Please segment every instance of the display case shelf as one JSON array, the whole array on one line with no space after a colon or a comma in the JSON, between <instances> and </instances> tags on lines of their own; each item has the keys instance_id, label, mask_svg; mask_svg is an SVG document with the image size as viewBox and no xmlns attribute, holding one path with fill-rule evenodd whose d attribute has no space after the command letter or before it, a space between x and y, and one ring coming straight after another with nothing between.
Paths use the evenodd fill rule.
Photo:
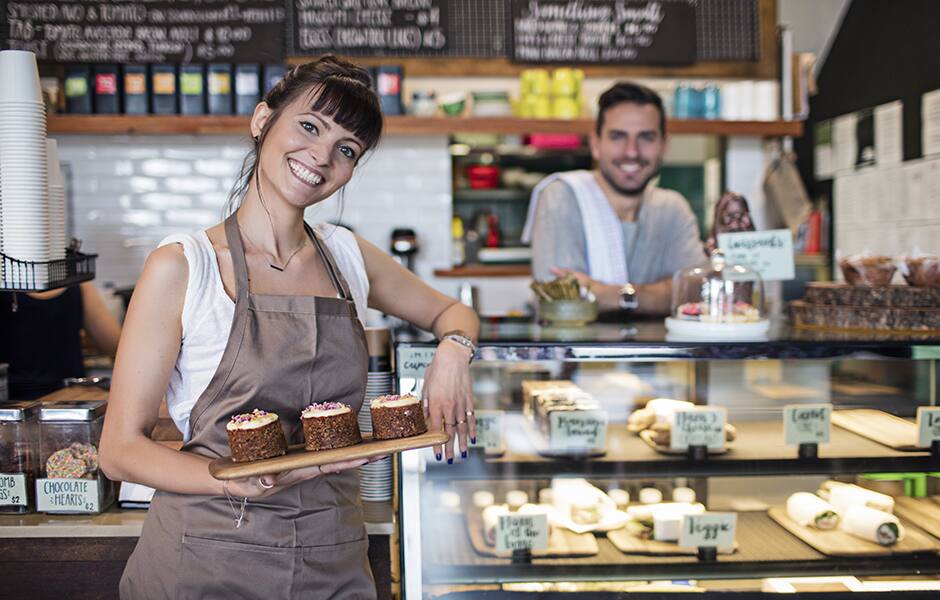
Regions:
<instances>
[{"instance_id":1,"label":"display case shelf","mask_svg":"<svg viewBox=\"0 0 940 600\"><path fill-rule=\"evenodd\" d=\"M149 134L209 134L248 135L249 117L240 115L91 115L53 114L48 117L48 131L50 135L65 134L118 135ZM532 133L560 133L588 135L596 125L592 118L579 120L504 118L387 116L384 133L391 135L410 135L449 134L462 132L513 135ZM670 134L685 134L772 137L788 136L799 137L803 134L803 121L748 121L684 120L669 120L667 127Z\"/></svg>"},{"instance_id":2,"label":"display case shelf","mask_svg":"<svg viewBox=\"0 0 940 600\"><path fill-rule=\"evenodd\" d=\"M750 579L781 576L864 575L898 575L916 572L923 574L940 573L940 555L927 554L858 558L824 556L777 525L765 512L739 512L737 534L738 552L720 556L717 562L701 562L694 556L658 556L628 555L618 551L606 538L598 537L599 555L583 558L534 559L531 564L512 564L509 560L481 556L474 551L468 536L434 535L440 531L466 531L466 525L461 516L441 517L440 529L424 535L427 584L434 585L524 581L573 581L670 579Z\"/></svg>"},{"instance_id":3,"label":"display case shelf","mask_svg":"<svg viewBox=\"0 0 940 600\"><path fill-rule=\"evenodd\" d=\"M940 458L933 457L927 452L905 452L897 451L837 427L831 429L831 443L819 446L819 458L803 460L797 458L797 448L783 445L783 421L737 422L730 418L738 432L737 439L729 445L730 452L696 462L683 456L672 456L659 453L651 448L637 436L628 432L623 424L611 424L607 436L607 453L602 457L586 459L553 458L511 450L499 458L488 458L475 450L457 469L430 464L426 473L427 479L548 479L560 475L575 475L588 478L640 478L798 475L827 475L866 472L940 471ZM508 424L506 428L518 431L520 427Z\"/></svg>"}]
</instances>

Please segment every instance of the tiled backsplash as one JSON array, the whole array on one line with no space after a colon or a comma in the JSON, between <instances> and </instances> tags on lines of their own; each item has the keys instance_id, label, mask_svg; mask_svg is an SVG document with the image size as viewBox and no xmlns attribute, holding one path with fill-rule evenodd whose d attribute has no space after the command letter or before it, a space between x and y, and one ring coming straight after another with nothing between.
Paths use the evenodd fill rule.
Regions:
<instances>
[{"instance_id":1,"label":"tiled backsplash","mask_svg":"<svg viewBox=\"0 0 940 600\"><path fill-rule=\"evenodd\" d=\"M70 235L82 239L84 250L99 253L97 285L113 282L118 287L134 284L148 255L167 234L206 228L220 221L226 197L248 147L246 139L239 136L59 136L59 154L67 175ZM308 211L307 221L341 221L369 241L387 250L391 231L398 226L416 229L421 247L416 264L419 276L453 295L451 282L434 282L433 269L450 266L451 165L445 136L395 137L384 138L375 152L360 164L341 201L335 197Z\"/></svg>"}]
</instances>

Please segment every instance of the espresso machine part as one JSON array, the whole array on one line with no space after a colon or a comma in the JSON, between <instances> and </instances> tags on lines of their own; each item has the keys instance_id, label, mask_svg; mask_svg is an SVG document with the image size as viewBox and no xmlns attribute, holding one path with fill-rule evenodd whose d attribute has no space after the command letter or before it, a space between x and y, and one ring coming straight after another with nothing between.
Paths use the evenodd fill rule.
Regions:
<instances>
[{"instance_id":1,"label":"espresso machine part","mask_svg":"<svg viewBox=\"0 0 940 600\"><path fill-rule=\"evenodd\" d=\"M395 228L391 234L390 251L393 257L404 267L413 272L415 271L414 266L415 257L419 248L415 230L408 228Z\"/></svg>"}]
</instances>

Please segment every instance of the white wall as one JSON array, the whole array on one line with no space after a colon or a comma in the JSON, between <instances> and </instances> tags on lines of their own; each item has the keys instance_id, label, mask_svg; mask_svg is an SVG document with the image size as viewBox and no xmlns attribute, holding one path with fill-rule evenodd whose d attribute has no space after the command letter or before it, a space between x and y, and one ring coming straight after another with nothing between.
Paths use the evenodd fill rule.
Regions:
<instances>
[{"instance_id":1,"label":"white wall","mask_svg":"<svg viewBox=\"0 0 940 600\"><path fill-rule=\"evenodd\" d=\"M841 25L842 19L852 0L777 0L778 23L788 25L793 32L794 52L814 52L820 59L817 64L817 72L823 61L833 38Z\"/></svg>"},{"instance_id":2,"label":"white wall","mask_svg":"<svg viewBox=\"0 0 940 600\"><path fill-rule=\"evenodd\" d=\"M99 254L96 282L100 287L110 282L119 287L135 284L147 255L168 234L205 229L220 221L227 194L249 145L243 136L58 136L60 157L66 171L71 235L83 240L83 250ZM392 228L409 226L417 231L421 246L416 265L418 276L452 295L457 283L433 280L432 270L450 266L451 166L445 136L391 136L384 139L375 152L358 168L346 191L342 209L335 197L308 211L309 222L341 220L370 242L387 249Z\"/></svg>"}]
</instances>

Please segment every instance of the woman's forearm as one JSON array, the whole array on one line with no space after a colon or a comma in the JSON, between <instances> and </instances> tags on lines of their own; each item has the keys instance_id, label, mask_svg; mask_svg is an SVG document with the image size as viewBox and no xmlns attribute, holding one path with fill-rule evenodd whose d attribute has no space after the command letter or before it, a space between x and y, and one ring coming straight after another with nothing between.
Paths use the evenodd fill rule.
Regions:
<instances>
[{"instance_id":1,"label":"woman's forearm","mask_svg":"<svg viewBox=\"0 0 940 600\"><path fill-rule=\"evenodd\" d=\"M460 303L455 302L442 311L435 320L432 327L432 333L438 337L449 331L458 330L466 334L476 343L479 333L479 319L476 313L470 308Z\"/></svg>"},{"instance_id":2,"label":"woman's forearm","mask_svg":"<svg viewBox=\"0 0 940 600\"><path fill-rule=\"evenodd\" d=\"M222 482L213 478L208 471L209 459L189 452L177 451L142 436L135 439L115 444L103 442L101 449L101 468L110 479L138 483L164 491L186 494L218 495L223 493Z\"/></svg>"}]
</instances>

